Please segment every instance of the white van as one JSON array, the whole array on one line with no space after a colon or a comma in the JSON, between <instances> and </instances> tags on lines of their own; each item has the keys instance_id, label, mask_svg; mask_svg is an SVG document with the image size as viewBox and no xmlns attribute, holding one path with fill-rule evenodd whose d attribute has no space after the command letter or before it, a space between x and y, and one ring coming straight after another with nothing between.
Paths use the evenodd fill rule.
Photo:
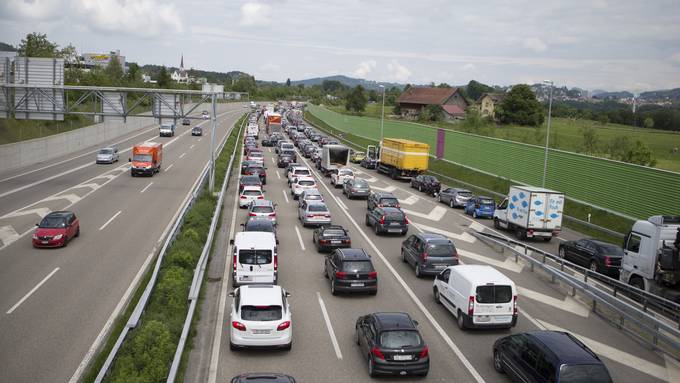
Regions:
<instances>
[{"instance_id":1,"label":"white van","mask_svg":"<svg viewBox=\"0 0 680 383\"><path fill-rule=\"evenodd\" d=\"M247 284L277 284L278 261L276 239L274 233L264 232L239 232L230 242L233 246L233 263L232 284L234 287Z\"/></svg>"},{"instance_id":2,"label":"white van","mask_svg":"<svg viewBox=\"0 0 680 383\"><path fill-rule=\"evenodd\" d=\"M456 265L445 268L434 280L433 289L435 300L449 310L457 319L458 326L462 329L471 328L510 328L516 325L518 313L517 306L517 289L514 282L491 266L481 265Z\"/></svg>"}]
</instances>

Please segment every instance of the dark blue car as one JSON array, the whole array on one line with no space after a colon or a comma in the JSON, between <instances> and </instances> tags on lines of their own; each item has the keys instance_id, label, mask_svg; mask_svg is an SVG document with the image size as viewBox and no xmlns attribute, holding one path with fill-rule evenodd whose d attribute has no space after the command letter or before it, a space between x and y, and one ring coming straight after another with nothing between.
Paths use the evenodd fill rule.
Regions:
<instances>
[{"instance_id":1,"label":"dark blue car","mask_svg":"<svg viewBox=\"0 0 680 383\"><path fill-rule=\"evenodd\" d=\"M464 207L464 212L469 215L471 215L475 218L492 218L495 210L495 202L492 198L483 196L472 196L466 203Z\"/></svg>"}]
</instances>

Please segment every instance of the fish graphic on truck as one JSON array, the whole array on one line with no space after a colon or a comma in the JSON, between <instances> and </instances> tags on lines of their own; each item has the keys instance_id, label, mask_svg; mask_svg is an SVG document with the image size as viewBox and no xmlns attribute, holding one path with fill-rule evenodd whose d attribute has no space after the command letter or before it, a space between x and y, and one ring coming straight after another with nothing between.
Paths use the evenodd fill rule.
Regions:
<instances>
[{"instance_id":1,"label":"fish graphic on truck","mask_svg":"<svg viewBox=\"0 0 680 383\"><path fill-rule=\"evenodd\" d=\"M494 213L494 227L514 231L517 237L521 239L536 237L549 241L561 231L561 225L564 206L564 193L546 189L527 186L511 186L507 198L498 205Z\"/></svg>"}]
</instances>

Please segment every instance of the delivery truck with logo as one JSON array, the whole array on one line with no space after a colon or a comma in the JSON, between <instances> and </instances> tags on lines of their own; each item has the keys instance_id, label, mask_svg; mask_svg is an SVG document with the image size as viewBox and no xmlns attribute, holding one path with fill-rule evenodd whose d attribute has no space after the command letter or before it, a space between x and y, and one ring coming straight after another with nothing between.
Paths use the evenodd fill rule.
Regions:
<instances>
[{"instance_id":1,"label":"delivery truck with logo","mask_svg":"<svg viewBox=\"0 0 680 383\"><path fill-rule=\"evenodd\" d=\"M162 162L163 147L162 143L150 142L147 142L135 145L132 149L132 158L128 158L131 163L131 176L144 175L152 176L160 171Z\"/></svg>"},{"instance_id":2,"label":"delivery truck with logo","mask_svg":"<svg viewBox=\"0 0 680 383\"><path fill-rule=\"evenodd\" d=\"M512 231L518 239L535 238L541 238L545 241L550 241L553 236L560 235L565 198L564 193L543 188L527 186L511 186L508 195L496 208L493 216L495 228Z\"/></svg>"}]
</instances>

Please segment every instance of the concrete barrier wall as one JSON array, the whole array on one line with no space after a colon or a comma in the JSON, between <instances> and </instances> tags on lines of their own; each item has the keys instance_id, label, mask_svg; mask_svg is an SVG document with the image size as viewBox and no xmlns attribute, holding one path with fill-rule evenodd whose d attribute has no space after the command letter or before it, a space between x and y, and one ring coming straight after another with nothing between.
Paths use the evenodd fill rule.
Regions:
<instances>
[{"instance_id":1,"label":"concrete barrier wall","mask_svg":"<svg viewBox=\"0 0 680 383\"><path fill-rule=\"evenodd\" d=\"M79 151L85 148L104 143L131 132L146 127L151 127L156 124L153 118L137 117L128 117L126 124L119 121L107 121L86 127L46 137L8 144L0 145L0 172L32 165L40 162L44 162L63 155Z\"/></svg>"}]
</instances>

